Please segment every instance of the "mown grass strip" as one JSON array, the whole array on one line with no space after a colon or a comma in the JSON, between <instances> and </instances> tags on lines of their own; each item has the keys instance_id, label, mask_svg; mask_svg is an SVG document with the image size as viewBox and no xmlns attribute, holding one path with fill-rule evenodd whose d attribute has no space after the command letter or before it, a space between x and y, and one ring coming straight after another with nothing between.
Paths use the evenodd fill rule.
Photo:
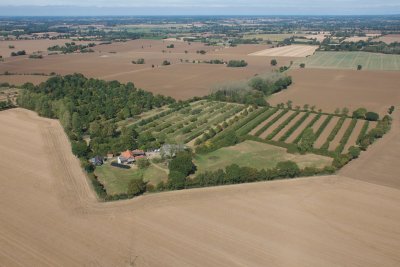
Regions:
<instances>
[{"instance_id":1,"label":"mown grass strip","mask_svg":"<svg viewBox=\"0 0 400 267\"><path fill-rule=\"evenodd\" d=\"M312 119L309 123L303 130L293 141L294 144L298 144L298 143L301 139L303 135L306 130L306 129L310 128L319 120L322 115L321 113L319 114Z\"/></svg>"},{"instance_id":2,"label":"mown grass strip","mask_svg":"<svg viewBox=\"0 0 400 267\"><path fill-rule=\"evenodd\" d=\"M266 120L278 111L278 108L273 108L268 110L248 123L238 130L237 133L240 136L246 135L247 134L261 123Z\"/></svg>"},{"instance_id":3,"label":"mown grass strip","mask_svg":"<svg viewBox=\"0 0 400 267\"><path fill-rule=\"evenodd\" d=\"M345 133L340 141L340 143L336 149L335 148L335 152L339 154L342 153L342 152L350 137L357 123L357 119L353 118L351 122L348 128L347 128Z\"/></svg>"},{"instance_id":4,"label":"mown grass strip","mask_svg":"<svg viewBox=\"0 0 400 267\"><path fill-rule=\"evenodd\" d=\"M289 109L283 109L281 113L265 125L255 133L255 136L259 136L260 135L264 132L277 121L289 111Z\"/></svg>"},{"instance_id":5,"label":"mown grass strip","mask_svg":"<svg viewBox=\"0 0 400 267\"><path fill-rule=\"evenodd\" d=\"M341 117L335 126L325 142L321 147L322 150L328 150L329 148L330 143L335 137L341 128L343 124L346 119L346 117Z\"/></svg>"},{"instance_id":6,"label":"mown grass strip","mask_svg":"<svg viewBox=\"0 0 400 267\"><path fill-rule=\"evenodd\" d=\"M279 139L279 141L283 142L287 140L294 131L308 118L310 114L310 112L305 113L289 130L287 130Z\"/></svg>"}]
</instances>

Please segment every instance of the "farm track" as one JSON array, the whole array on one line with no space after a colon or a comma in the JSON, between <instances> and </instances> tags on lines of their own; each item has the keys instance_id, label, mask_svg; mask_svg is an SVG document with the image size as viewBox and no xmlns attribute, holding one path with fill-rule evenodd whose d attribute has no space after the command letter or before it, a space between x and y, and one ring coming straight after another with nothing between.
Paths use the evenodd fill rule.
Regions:
<instances>
[{"instance_id":1,"label":"farm track","mask_svg":"<svg viewBox=\"0 0 400 267\"><path fill-rule=\"evenodd\" d=\"M68 140L59 123L39 117L32 112L19 109L0 112L0 137L0 151L7 154L0 162L0 180L3 184L0 188L0 265L11 266L130 266L134 260L136 266L320 266L397 266L400 261L400 233L397 228L400 217L400 205L399 182L396 178L400 167L396 160L400 157L400 129L397 115L391 132L336 175L226 186L151 194L130 200L106 203L97 202L80 168L78 161L72 156ZM396 188L376 185L383 184Z\"/></svg>"}]
</instances>

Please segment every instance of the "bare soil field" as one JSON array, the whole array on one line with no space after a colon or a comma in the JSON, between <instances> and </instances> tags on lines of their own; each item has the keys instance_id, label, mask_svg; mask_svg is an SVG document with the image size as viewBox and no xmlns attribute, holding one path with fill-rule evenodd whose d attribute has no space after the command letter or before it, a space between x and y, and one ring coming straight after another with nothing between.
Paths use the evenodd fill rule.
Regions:
<instances>
[{"instance_id":1,"label":"bare soil field","mask_svg":"<svg viewBox=\"0 0 400 267\"><path fill-rule=\"evenodd\" d=\"M17 85L17 86L30 82L36 85L41 83L42 82L46 81L49 77L50 76L34 75L0 75L0 83L6 82L12 85Z\"/></svg>"},{"instance_id":2,"label":"bare soil field","mask_svg":"<svg viewBox=\"0 0 400 267\"><path fill-rule=\"evenodd\" d=\"M249 54L251 56L269 56L290 57L306 57L313 54L318 47L317 46L303 45L288 45L290 46L285 46L281 47L271 48L264 50L263 50Z\"/></svg>"},{"instance_id":3,"label":"bare soil field","mask_svg":"<svg viewBox=\"0 0 400 267\"><path fill-rule=\"evenodd\" d=\"M89 77L126 82L131 81L143 89L156 93L172 96L178 99L185 99L193 97L206 95L214 85L225 81L248 79L255 75L272 71L275 67L270 66L270 59L248 56L247 54L268 46L251 46L247 45L230 48L211 47L198 43L174 42L175 48L166 49L171 42L155 40L137 40L127 42L115 43L108 45L99 45L94 47L95 53L44 56L44 59L29 59L25 57L17 57L9 58L0 64L0 73L7 72L21 74L43 73L48 74L52 72L63 75L75 73L81 73ZM248 62L248 66L244 68L229 68L224 65L217 65L197 63L214 59L218 59L227 61L234 59L238 60L243 59ZM283 58L278 60L278 66L288 65L293 58ZM136 60L140 58L145 59L145 64L132 64L132 60ZM13 78L11 76L6 79L14 79L15 84L26 82L28 77L24 77L23 82L18 82L18 78ZM164 60L171 62L171 66L161 66ZM197 53L198 50L212 51L204 55Z\"/></svg>"},{"instance_id":4,"label":"bare soil field","mask_svg":"<svg viewBox=\"0 0 400 267\"><path fill-rule=\"evenodd\" d=\"M27 110L16 109L0 112L0 152L5 156L0 159L0 192L0 265L11 266L272 266L398 266L400 261L400 199L400 190L374 184L391 177L396 177L400 170L396 161L400 156L400 139L398 117L392 131L337 176L316 177L152 194L131 200L111 203L97 203L76 160L72 155L67 139L59 123L55 121L41 118ZM358 179L347 178L343 175L349 175ZM364 178L369 182L360 181Z\"/></svg>"},{"instance_id":5,"label":"bare soil field","mask_svg":"<svg viewBox=\"0 0 400 267\"><path fill-rule=\"evenodd\" d=\"M356 142L363 126L365 122L366 121L358 120L354 129L349 138L348 142L345 146L343 151L346 153L348 152L349 147L350 147L357 143Z\"/></svg>"},{"instance_id":6,"label":"bare soil field","mask_svg":"<svg viewBox=\"0 0 400 267\"><path fill-rule=\"evenodd\" d=\"M396 42L400 42L400 34L389 34L387 35L381 36L381 37L377 39L377 41L381 41L386 43L388 44Z\"/></svg>"},{"instance_id":7,"label":"bare soil field","mask_svg":"<svg viewBox=\"0 0 400 267\"><path fill-rule=\"evenodd\" d=\"M0 41L0 55L4 58L11 57L11 53L23 50L25 50L27 54L31 54L34 52L42 51L47 53L47 48L52 46L59 45L63 45L68 42L74 42L77 44L87 44L92 42L84 41L74 41L70 39L60 39L54 40L42 39L40 40L24 40L4 41ZM9 46L14 46L14 48L9 49Z\"/></svg>"},{"instance_id":8,"label":"bare soil field","mask_svg":"<svg viewBox=\"0 0 400 267\"><path fill-rule=\"evenodd\" d=\"M293 106L298 105L302 106L306 104L314 105L326 112L333 112L337 108L349 108L351 112L360 107L364 107L369 110L377 112L383 116L391 105L396 105L400 100L400 75L396 72L374 71L329 70L305 69L294 69L289 72L293 79L294 83L286 90L272 96L267 101L273 105L280 103L285 103L289 100L293 100Z\"/></svg>"},{"instance_id":9,"label":"bare soil field","mask_svg":"<svg viewBox=\"0 0 400 267\"><path fill-rule=\"evenodd\" d=\"M354 37L349 37L345 39L345 42L353 42L366 41L371 37L367 36L361 36L363 37L357 36L352 36Z\"/></svg>"}]
</instances>

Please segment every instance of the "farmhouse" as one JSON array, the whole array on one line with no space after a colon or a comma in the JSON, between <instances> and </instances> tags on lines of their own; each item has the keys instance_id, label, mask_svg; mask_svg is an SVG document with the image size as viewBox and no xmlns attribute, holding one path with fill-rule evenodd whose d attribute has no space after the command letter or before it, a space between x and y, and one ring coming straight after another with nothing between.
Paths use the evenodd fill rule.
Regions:
<instances>
[{"instance_id":1,"label":"farmhouse","mask_svg":"<svg viewBox=\"0 0 400 267\"><path fill-rule=\"evenodd\" d=\"M144 158L146 155L144 151L142 150L127 150L121 153L121 154L117 159L118 163L121 164L129 164L134 162L138 159L140 158Z\"/></svg>"}]
</instances>

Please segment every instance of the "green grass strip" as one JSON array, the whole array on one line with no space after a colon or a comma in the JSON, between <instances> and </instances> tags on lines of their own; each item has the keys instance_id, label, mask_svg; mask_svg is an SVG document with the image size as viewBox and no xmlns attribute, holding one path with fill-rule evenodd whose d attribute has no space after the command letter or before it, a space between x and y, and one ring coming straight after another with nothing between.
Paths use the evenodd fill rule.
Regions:
<instances>
[{"instance_id":1,"label":"green grass strip","mask_svg":"<svg viewBox=\"0 0 400 267\"><path fill-rule=\"evenodd\" d=\"M338 146L335 150L335 152L339 154L342 153L342 152L350 137L357 123L357 119L353 118L349 126L346 130L341 140L340 139L340 143Z\"/></svg>"},{"instance_id":2,"label":"green grass strip","mask_svg":"<svg viewBox=\"0 0 400 267\"><path fill-rule=\"evenodd\" d=\"M306 130L306 129L310 128L319 120L322 115L323 114L317 114L319 115L315 116L303 130L294 140L293 142L294 144L298 144L298 143L301 139L303 135Z\"/></svg>"},{"instance_id":3,"label":"green grass strip","mask_svg":"<svg viewBox=\"0 0 400 267\"><path fill-rule=\"evenodd\" d=\"M271 126L283 116L290 110L288 109L283 109L281 113L269 122L256 132L255 136L259 136L260 135Z\"/></svg>"},{"instance_id":4,"label":"green grass strip","mask_svg":"<svg viewBox=\"0 0 400 267\"><path fill-rule=\"evenodd\" d=\"M279 141L283 142L287 140L294 131L308 118L310 114L310 112L307 112L298 120L297 121L288 131L286 131L284 135L280 137Z\"/></svg>"},{"instance_id":5,"label":"green grass strip","mask_svg":"<svg viewBox=\"0 0 400 267\"><path fill-rule=\"evenodd\" d=\"M278 108L274 108L268 110L259 116L258 116L235 132L240 136L246 135L247 134L261 123L266 120L278 111Z\"/></svg>"},{"instance_id":6,"label":"green grass strip","mask_svg":"<svg viewBox=\"0 0 400 267\"><path fill-rule=\"evenodd\" d=\"M363 126L359 134L357 139L356 144L359 144L363 138L367 133L367 132L369 125L369 121L365 121Z\"/></svg>"},{"instance_id":7,"label":"green grass strip","mask_svg":"<svg viewBox=\"0 0 400 267\"><path fill-rule=\"evenodd\" d=\"M283 122L268 135L266 139L270 140L272 139L285 127L301 112L299 110L291 115Z\"/></svg>"},{"instance_id":8,"label":"green grass strip","mask_svg":"<svg viewBox=\"0 0 400 267\"><path fill-rule=\"evenodd\" d=\"M341 128L346 118L347 117L341 117L329 135L326 141L321 147L321 149L326 150L330 149L329 148L330 143L335 137Z\"/></svg>"},{"instance_id":9,"label":"green grass strip","mask_svg":"<svg viewBox=\"0 0 400 267\"><path fill-rule=\"evenodd\" d=\"M321 125L315 134L315 140L319 139L318 138L322 133L332 119L333 117L332 113L331 115L329 115Z\"/></svg>"}]
</instances>

